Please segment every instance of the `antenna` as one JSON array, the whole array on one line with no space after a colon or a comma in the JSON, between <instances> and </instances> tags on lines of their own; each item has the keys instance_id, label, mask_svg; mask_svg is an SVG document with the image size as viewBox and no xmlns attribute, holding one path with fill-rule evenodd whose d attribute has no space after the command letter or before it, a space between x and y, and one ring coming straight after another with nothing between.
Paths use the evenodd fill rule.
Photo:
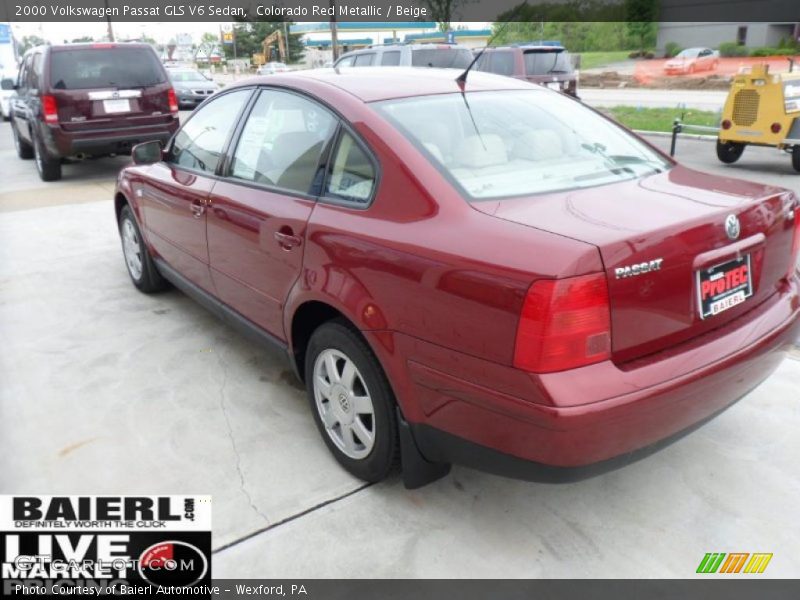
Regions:
<instances>
[{"instance_id":1,"label":"antenna","mask_svg":"<svg viewBox=\"0 0 800 600\"><path fill-rule=\"evenodd\" d=\"M469 72L482 56L485 50L490 47L494 41L506 28L514 19L523 7L527 5L528 0L524 0L521 4L517 6L509 19L491 37L487 42L486 46L479 51L466 69L455 79L463 94Z\"/></svg>"}]
</instances>

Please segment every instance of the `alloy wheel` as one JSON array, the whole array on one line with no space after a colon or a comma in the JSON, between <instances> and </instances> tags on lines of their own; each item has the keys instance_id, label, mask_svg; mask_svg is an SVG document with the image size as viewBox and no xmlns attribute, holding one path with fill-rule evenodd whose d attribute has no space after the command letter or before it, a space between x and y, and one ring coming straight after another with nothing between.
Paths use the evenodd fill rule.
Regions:
<instances>
[{"instance_id":1,"label":"alloy wheel","mask_svg":"<svg viewBox=\"0 0 800 600\"><path fill-rule=\"evenodd\" d=\"M133 279L138 281L142 275L142 256L138 233L130 219L124 219L122 227L122 237L123 251L127 267Z\"/></svg>"},{"instance_id":2,"label":"alloy wheel","mask_svg":"<svg viewBox=\"0 0 800 600\"><path fill-rule=\"evenodd\" d=\"M365 381L352 360L341 351L331 348L321 351L315 361L313 372L313 390L316 406L327 434L339 450L350 458L359 460L367 457L373 449L376 430L373 403Z\"/></svg>"}]
</instances>

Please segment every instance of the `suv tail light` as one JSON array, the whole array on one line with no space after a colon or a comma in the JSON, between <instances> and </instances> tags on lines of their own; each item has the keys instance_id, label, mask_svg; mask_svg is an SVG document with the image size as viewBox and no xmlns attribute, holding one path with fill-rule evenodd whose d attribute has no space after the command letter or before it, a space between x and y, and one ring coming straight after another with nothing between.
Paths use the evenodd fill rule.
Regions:
<instances>
[{"instance_id":1,"label":"suv tail light","mask_svg":"<svg viewBox=\"0 0 800 600\"><path fill-rule=\"evenodd\" d=\"M49 124L56 124L59 122L56 98L50 95L43 95L41 99L42 103L42 109L45 122Z\"/></svg>"},{"instance_id":2,"label":"suv tail light","mask_svg":"<svg viewBox=\"0 0 800 600\"><path fill-rule=\"evenodd\" d=\"M541 280L533 283L527 293L520 318L515 345L514 366L527 371L539 373L560 371L595 363L609 358L611 349L609 292L605 274L598 273L589 275L556 280Z\"/></svg>"},{"instance_id":3,"label":"suv tail light","mask_svg":"<svg viewBox=\"0 0 800 600\"><path fill-rule=\"evenodd\" d=\"M178 113L179 109L178 102L175 90L171 87L168 91L168 99L169 109L171 113Z\"/></svg>"}]
</instances>

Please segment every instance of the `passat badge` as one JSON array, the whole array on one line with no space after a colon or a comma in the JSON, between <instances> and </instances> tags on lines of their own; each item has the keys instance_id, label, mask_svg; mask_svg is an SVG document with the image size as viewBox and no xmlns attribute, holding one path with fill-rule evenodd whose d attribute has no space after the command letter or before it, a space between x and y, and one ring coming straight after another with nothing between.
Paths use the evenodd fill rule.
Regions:
<instances>
[{"instance_id":1,"label":"passat badge","mask_svg":"<svg viewBox=\"0 0 800 600\"><path fill-rule=\"evenodd\" d=\"M660 270L663 262L663 258L658 258L653 260L626 266L616 268L615 273L616 279L620 279L640 275L651 272Z\"/></svg>"},{"instance_id":2,"label":"passat badge","mask_svg":"<svg viewBox=\"0 0 800 600\"><path fill-rule=\"evenodd\" d=\"M728 215L725 221L725 230L727 235L730 240L734 240L738 239L741 230L740 226L740 222L737 216L733 214Z\"/></svg>"}]
</instances>

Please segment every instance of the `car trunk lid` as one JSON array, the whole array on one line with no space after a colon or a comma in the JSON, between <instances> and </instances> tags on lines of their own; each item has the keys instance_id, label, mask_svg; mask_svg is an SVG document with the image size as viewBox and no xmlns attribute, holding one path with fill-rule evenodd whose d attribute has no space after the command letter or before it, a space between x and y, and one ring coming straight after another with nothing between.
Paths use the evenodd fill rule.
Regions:
<instances>
[{"instance_id":1,"label":"car trunk lid","mask_svg":"<svg viewBox=\"0 0 800 600\"><path fill-rule=\"evenodd\" d=\"M614 184L531 197L472 203L475 208L501 218L594 244L599 249L606 271L611 308L612 358L617 362L625 362L663 349L730 323L775 293L790 261L793 230L793 196L786 190L705 174L678 166L660 174ZM729 217L739 222L738 236L728 235L725 222ZM715 300L722 311L701 315L701 305L708 310ZM749 273L750 289L742 277Z\"/></svg>"}]
</instances>

